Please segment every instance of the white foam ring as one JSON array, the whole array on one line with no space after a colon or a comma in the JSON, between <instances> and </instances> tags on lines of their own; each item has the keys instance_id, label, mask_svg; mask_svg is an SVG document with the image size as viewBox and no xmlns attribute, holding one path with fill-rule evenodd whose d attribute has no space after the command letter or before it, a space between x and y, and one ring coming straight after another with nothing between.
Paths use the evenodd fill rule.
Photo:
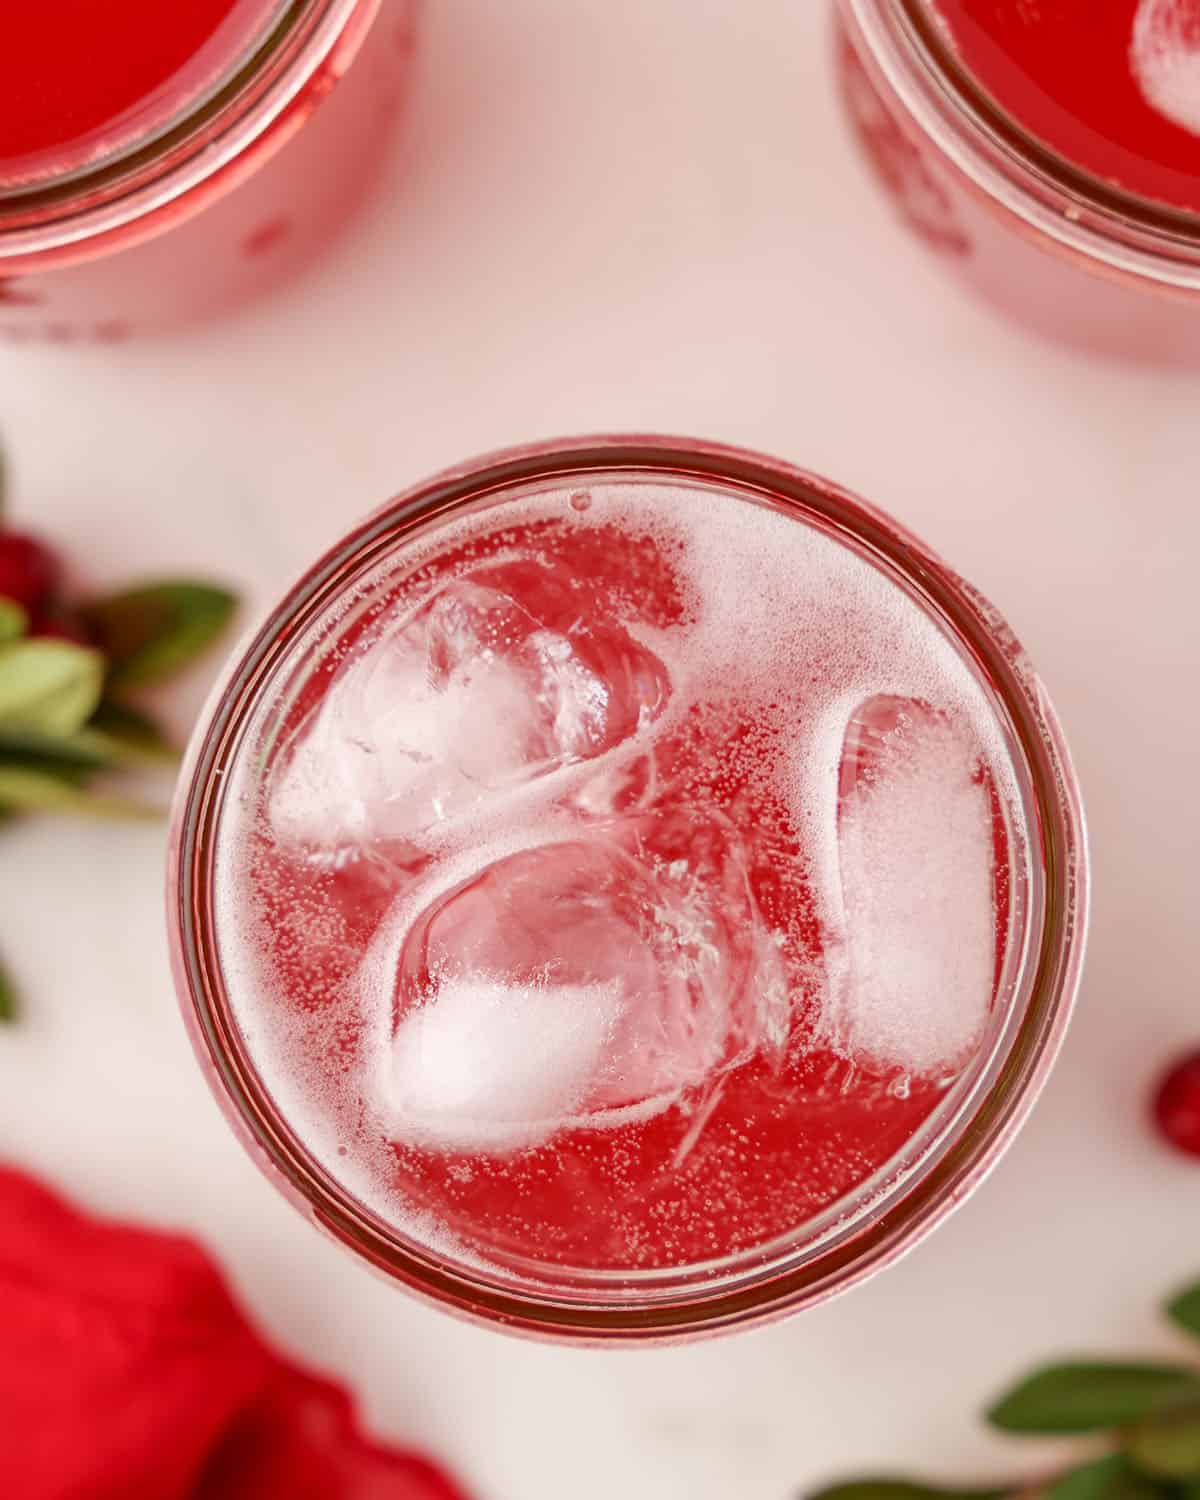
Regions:
<instances>
[{"instance_id":1,"label":"white foam ring","mask_svg":"<svg viewBox=\"0 0 1200 1500\"><path fill-rule=\"evenodd\" d=\"M1200 0L1141 0L1135 18L1131 46L1131 61L1134 74L1147 102L1163 116L1195 135L1200 136Z\"/></svg>"},{"instance_id":2,"label":"white foam ring","mask_svg":"<svg viewBox=\"0 0 1200 1500\"><path fill-rule=\"evenodd\" d=\"M750 767L788 807L829 946L823 1041L875 1063L921 1073L953 1066L980 1033L991 1002L995 943L989 808L978 774L983 766L1004 806L1020 806L1000 726L976 673L951 640L893 580L839 541L776 510L715 490L690 491L651 484L594 485L586 511L570 508L567 491L525 495L497 510L466 515L411 543L403 562L410 579L450 549L474 541L485 563L531 522L568 517L574 527L613 527L655 541L678 568L687 606L681 626L653 632L634 617L621 623L668 668L672 695L658 720L591 762L556 768L539 781L497 789L444 828L427 832L433 872L394 905L363 964L359 992L363 1038L355 1068L378 1148L394 1137L441 1150L508 1152L544 1141L566 1126L621 1124L639 1111L585 1112L599 1060L631 997L612 984L532 986L495 973L452 974L395 1024L392 1010L398 954L419 912L492 861L580 834L580 814L569 812L571 793L599 774L616 779L701 704L786 722L776 755ZM330 1141L331 1092L312 1077L313 1039L263 968L243 892L245 830L222 827L217 933L230 985L264 1078L278 1081L298 1132L319 1145ZM838 784L848 725L862 704L881 695L926 705L944 728L916 736L901 758L866 791L843 799ZM778 998L751 1028L755 1047L779 1046L787 1032L788 984L769 980ZM407 1212L379 1171L372 1190L395 1218ZM235 790L254 806L252 756L234 771ZM715 1075L692 1116L700 1131L721 1080ZM362 1163L326 1162L366 1193ZM641 1117L674 1102L676 1091L641 1103ZM426 578L398 609L429 592ZM291 1018L275 1027L261 1022L267 1012ZM723 1068L742 1061L742 1051L721 1055Z\"/></svg>"}]
</instances>

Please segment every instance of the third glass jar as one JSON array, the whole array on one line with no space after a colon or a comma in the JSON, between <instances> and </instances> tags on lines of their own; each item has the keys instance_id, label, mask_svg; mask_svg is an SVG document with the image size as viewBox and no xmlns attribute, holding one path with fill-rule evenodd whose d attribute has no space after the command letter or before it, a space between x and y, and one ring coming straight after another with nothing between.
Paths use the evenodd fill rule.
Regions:
<instances>
[{"instance_id":1,"label":"third glass jar","mask_svg":"<svg viewBox=\"0 0 1200 1500\"><path fill-rule=\"evenodd\" d=\"M1025 128L968 69L964 50L932 0L836 0L836 60L842 95L857 138L907 224L958 275L989 302L1040 332L1086 349L1163 364L1200 365L1200 211L1136 194L1061 154ZM1200 137L1196 142L1196 190L1200 195ZM1083 50L1095 44L1090 31L1081 33Z\"/></svg>"}]
</instances>

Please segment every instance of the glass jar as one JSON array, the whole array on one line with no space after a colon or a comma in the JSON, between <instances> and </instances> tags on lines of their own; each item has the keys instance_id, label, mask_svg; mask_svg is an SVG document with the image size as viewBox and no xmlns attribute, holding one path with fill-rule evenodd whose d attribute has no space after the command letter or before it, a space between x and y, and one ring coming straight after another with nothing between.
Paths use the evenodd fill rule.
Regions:
<instances>
[{"instance_id":1,"label":"glass jar","mask_svg":"<svg viewBox=\"0 0 1200 1500\"><path fill-rule=\"evenodd\" d=\"M115 159L27 191L0 192L0 339L111 344L135 334L155 333L223 312L301 269L338 233L368 189L402 92L414 39L414 0L302 0L288 8L271 36L237 78L149 143L135 141ZM334 88L355 62L347 84Z\"/></svg>"},{"instance_id":2,"label":"glass jar","mask_svg":"<svg viewBox=\"0 0 1200 1500\"><path fill-rule=\"evenodd\" d=\"M449 471L408 491L360 524L297 582L228 667L194 736L180 782L170 841L168 884L169 941L176 987L197 1056L229 1121L262 1170L313 1223L387 1276L456 1313L532 1336L601 1343L675 1339L735 1329L809 1306L874 1274L913 1246L978 1185L1026 1117L1058 1051L1079 982L1087 913L1087 852L1080 796L1057 722L1025 652L994 608L892 519L822 479L768 458L707 443L648 437L604 437L514 449ZM436 1232L421 1234L371 1203L346 1174L347 1147L288 1101L290 1089L260 1050L271 1023L238 1006L253 990L231 934L244 900L222 877L258 797L287 738L284 720L311 712L358 621L376 619L385 602L379 582L409 549L447 524L516 495L567 495L574 510L589 508L602 485L680 488L707 518L706 497L747 501L803 523L852 553L915 607L978 685L1020 809L1005 823L1007 849L994 998L981 1043L897 1152L835 1202L775 1239L685 1266L593 1270L540 1258L538 1245L484 1259ZM300 942L320 919L298 902ZM316 994L313 963L302 962L305 997Z\"/></svg>"},{"instance_id":3,"label":"glass jar","mask_svg":"<svg viewBox=\"0 0 1200 1500\"><path fill-rule=\"evenodd\" d=\"M1191 368L1200 361L1200 216L1137 198L1090 176L1028 136L994 105L962 68L930 12L929 0L836 0L836 62L842 95L857 138L907 224L950 268L991 304L1045 334L1090 351Z\"/></svg>"}]
</instances>

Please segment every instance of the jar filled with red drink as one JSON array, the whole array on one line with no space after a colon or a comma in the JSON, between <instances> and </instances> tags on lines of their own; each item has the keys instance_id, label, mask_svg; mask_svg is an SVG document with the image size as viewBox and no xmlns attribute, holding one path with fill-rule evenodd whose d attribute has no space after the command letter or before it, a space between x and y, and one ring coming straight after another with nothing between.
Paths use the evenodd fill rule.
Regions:
<instances>
[{"instance_id":1,"label":"jar filled with red drink","mask_svg":"<svg viewBox=\"0 0 1200 1500\"><path fill-rule=\"evenodd\" d=\"M0 65L0 338L107 343L199 319L236 304L300 268L345 220L369 183L404 75L412 40L413 0L198 0L181 6L152 0L66 1L14 0L5 9ZM353 79L322 104L354 60Z\"/></svg>"},{"instance_id":2,"label":"jar filled with red drink","mask_svg":"<svg viewBox=\"0 0 1200 1500\"><path fill-rule=\"evenodd\" d=\"M859 138L910 226L982 295L1032 326L1085 348L1167 363L1200 363L1200 0L838 0L838 63L844 98Z\"/></svg>"}]
</instances>

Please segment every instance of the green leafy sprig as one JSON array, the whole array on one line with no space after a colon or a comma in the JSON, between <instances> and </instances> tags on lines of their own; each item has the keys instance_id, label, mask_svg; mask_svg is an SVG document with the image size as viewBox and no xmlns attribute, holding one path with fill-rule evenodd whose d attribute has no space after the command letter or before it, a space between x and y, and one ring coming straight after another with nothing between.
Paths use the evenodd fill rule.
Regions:
<instances>
[{"instance_id":1,"label":"green leafy sprig","mask_svg":"<svg viewBox=\"0 0 1200 1500\"><path fill-rule=\"evenodd\" d=\"M70 632L40 633L23 604L0 594L0 823L24 813L43 812L99 818L157 818L163 810L130 790L129 774L155 766L174 766L179 754L159 725L136 698L188 666L224 632L237 605L234 594L214 584L170 578L70 605ZM17 1005L11 981L0 970L0 1023L14 1019ZM53 600L51 619L62 618L61 601ZM0 453L0 505L3 497L3 457Z\"/></svg>"},{"instance_id":2,"label":"green leafy sprig","mask_svg":"<svg viewBox=\"0 0 1200 1500\"><path fill-rule=\"evenodd\" d=\"M1036 1484L1022 1481L983 1487L943 1486L885 1477L854 1480L828 1487L809 1496L807 1500L1019 1500L1200 1500L1200 1363L1140 1363L1081 1361L1045 1366L1021 1381L988 1409L987 1421L998 1430L1018 1436L1108 1435L1108 1450ZM1166 1316L1192 1337L1200 1340L1200 1286L1199 1282L1168 1302Z\"/></svg>"},{"instance_id":3,"label":"green leafy sprig","mask_svg":"<svg viewBox=\"0 0 1200 1500\"><path fill-rule=\"evenodd\" d=\"M0 604L0 715L0 813L44 811L100 817L153 817L159 810L104 783L99 791L95 784L100 776L173 761L177 752L147 711L129 701L128 693L159 684L184 667L220 635L236 607L231 593L208 584L167 580L87 603L80 611L94 644L28 636L20 607L0 599Z\"/></svg>"}]
</instances>

